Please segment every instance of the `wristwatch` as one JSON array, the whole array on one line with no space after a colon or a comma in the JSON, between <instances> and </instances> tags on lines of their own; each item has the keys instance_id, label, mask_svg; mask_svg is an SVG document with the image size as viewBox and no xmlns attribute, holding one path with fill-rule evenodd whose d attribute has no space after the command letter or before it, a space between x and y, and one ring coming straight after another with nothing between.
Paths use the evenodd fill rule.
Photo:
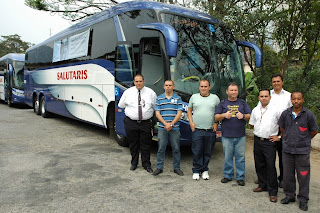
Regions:
<instances>
[{"instance_id":1,"label":"wristwatch","mask_svg":"<svg viewBox=\"0 0 320 213\"><path fill-rule=\"evenodd\" d=\"M279 134L278 138L281 139L281 136Z\"/></svg>"}]
</instances>

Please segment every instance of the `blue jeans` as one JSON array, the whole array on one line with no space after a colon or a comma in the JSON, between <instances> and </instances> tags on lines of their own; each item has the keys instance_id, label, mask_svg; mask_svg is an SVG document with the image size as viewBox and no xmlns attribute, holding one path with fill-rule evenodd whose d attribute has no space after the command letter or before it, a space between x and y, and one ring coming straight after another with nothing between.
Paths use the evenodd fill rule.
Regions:
<instances>
[{"instance_id":1,"label":"blue jeans","mask_svg":"<svg viewBox=\"0 0 320 213\"><path fill-rule=\"evenodd\" d=\"M236 180L245 180L245 162L246 140L246 136L242 136L244 137L236 138L222 137L222 142L224 154L224 177L229 179L233 179L234 176L233 159L235 156L236 174Z\"/></svg>"},{"instance_id":2,"label":"blue jeans","mask_svg":"<svg viewBox=\"0 0 320 213\"><path fill-rule=\"evenodd\" d=\"M164 161L166 149L168 143L170 139L170 141L172 149L173 161L173 168L176 169L180 169L180 160L181 156L180 149L180 130L175 130L167 131L163 129L158 129L158 143L157 162L157 168L162 170L164 166Z\"/></svg>"},{"instance_id":3,"label":"blue jeans","mask_svg":"<svg viewBox=\"0 0 320 213\"><path fill-rule=\"evenodd\" d=\"M208 168L208 166L209 162L211 158L212 153L216 140L216 133L212 131L203 131L196 129L195 130L192 134L192 142L193 162L193 173L199 173L210 170Z\"/></svg>"}]
</instances>

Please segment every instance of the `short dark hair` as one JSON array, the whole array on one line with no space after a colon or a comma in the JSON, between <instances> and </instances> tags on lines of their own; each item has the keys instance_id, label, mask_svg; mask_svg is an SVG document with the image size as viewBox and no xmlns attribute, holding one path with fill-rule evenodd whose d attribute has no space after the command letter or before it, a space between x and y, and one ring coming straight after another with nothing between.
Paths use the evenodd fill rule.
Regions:
<instances>
[{"instance_id":1,"label":"short dark hair","mask_svg":"<svg viewBox=\"0 0 320 213\"><path fill-rule=\"evenodd\" d=\"M142 74L136 74L133 79L134 81L135 79L135 78L139 76L142 77L143 81L144 79L144 78Z\"/></svg>"},{"instance_id":2,"label":"short dark hair","mask_svg":"<svg viewBox=\"0 0 320 213\"><path fill-rule=\"evenodd\" d=\"M280 77L283 82L283 75L279 73L276 73L272 75L271 80L274 78L279 77Z\"/></svg>"},{"instance_id":3,"label":"short dark hair","mask_svg":"<svg viewBox=\"0 0 320 213\"><path fill-rule=\"evenodd\" d=\"M304 99L304 96L302 92L298 91L295 91L291 93L291 98L293 94L296 93L300 93Z\"/></svg>"},{"instance_id":4,"label":"short dark hair","mask_svg":"<svg viewBox=\"0 0 320 213\"><path fill-rule=\"evenodd\" d=\"M263 91L268 91L269 95L270 96L271 96L270 91L270 90L263 88L265 89L261 89L259 90L259 94L260 96L260 92Z\"/></svg>"},{"instance_id":5,"label":"short dark hair","mask_svg":"<svg viewBox=\"0 0 320 213\"><path fill-rule=\"evenodd\" d=\"M234 82L229 82L228 87L227 85L227 89L231 86L237 86L239 89L239 86Z\"/></svg>"},{"instance_id":6,"label":"short dark hair","mask_svg":"<svg viewBox=\"0 0 320 213\"><path fill-rule=\"evenodd\" d=\"M210 84L209 80L205 79L201 79L199 83L203 81L205 81L209 83L209 87L210 85Z\"/></svg>"},{"instance_id":7,"label":"short dark hair","mask_svg":"<svg viewBox=\"0 0 320 213\"><path fill-rule=\"evenodd\" d=\"M174 81L170 79L168 79L164 81L164 85L166 81L171 81L174 86Z\"/></svg>"}]
</instances>

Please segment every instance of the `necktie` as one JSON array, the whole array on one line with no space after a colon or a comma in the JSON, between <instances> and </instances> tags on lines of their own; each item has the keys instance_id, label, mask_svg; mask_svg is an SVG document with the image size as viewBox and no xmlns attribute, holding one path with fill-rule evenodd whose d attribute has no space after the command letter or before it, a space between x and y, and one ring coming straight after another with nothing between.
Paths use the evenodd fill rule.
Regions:
<instances>
[{"instance_id":1,"label":"necktie","mask_svg":"<svg viewBox=\"0 0 320 213\"><path fill-rule=\"evenodd\" d=\"M142 120L142 111L141 98L140 91L139 89L138 100L138 116L139 118L137 119Z\"/></svg>"}]
</instances>

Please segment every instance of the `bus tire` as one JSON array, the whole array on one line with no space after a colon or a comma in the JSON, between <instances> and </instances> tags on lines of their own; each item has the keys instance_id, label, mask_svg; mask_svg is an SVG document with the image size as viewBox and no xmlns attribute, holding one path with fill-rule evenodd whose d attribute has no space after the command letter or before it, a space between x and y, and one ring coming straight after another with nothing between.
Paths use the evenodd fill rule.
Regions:
<instances>
[{"instance_id":1,"label":"bus tire","mask_svg":"<svg viewBox=\"0 0 320 213\"><path fill-rule=\"evenodd\" d=\"M40 100L40 111L41 115L43 118L47 118L49 117L49 113L46 109L45 97L43 95Z\"/></svg>"},{"instance_id":2,"label":"bus tire","mask_svg":"<svg viewBox=\"0 0 320 213\"><path fill-rule=\"evenodd\" d=\"M34 108L34 112L36 115L40 115L41 114L40 109L40 104L38 99L36 98L34 101L34 105L33 103Z\"/></svg>"},{"instance_id":3,"label":"bus tire","mask_svg":"<svg viewBox=\"0 0 320 213\"><path fill-rule=\"evenodd\" d=\"M107 126L109 133L110 137L114 139L115 139L118 144L119 145L123 147L128 147L129 145L126 137L122 135L120 135L116 133L115 122L115 112L114 105L110 106L109 108L108 106L107 124Z\"/></svg>"}]
</instances>

